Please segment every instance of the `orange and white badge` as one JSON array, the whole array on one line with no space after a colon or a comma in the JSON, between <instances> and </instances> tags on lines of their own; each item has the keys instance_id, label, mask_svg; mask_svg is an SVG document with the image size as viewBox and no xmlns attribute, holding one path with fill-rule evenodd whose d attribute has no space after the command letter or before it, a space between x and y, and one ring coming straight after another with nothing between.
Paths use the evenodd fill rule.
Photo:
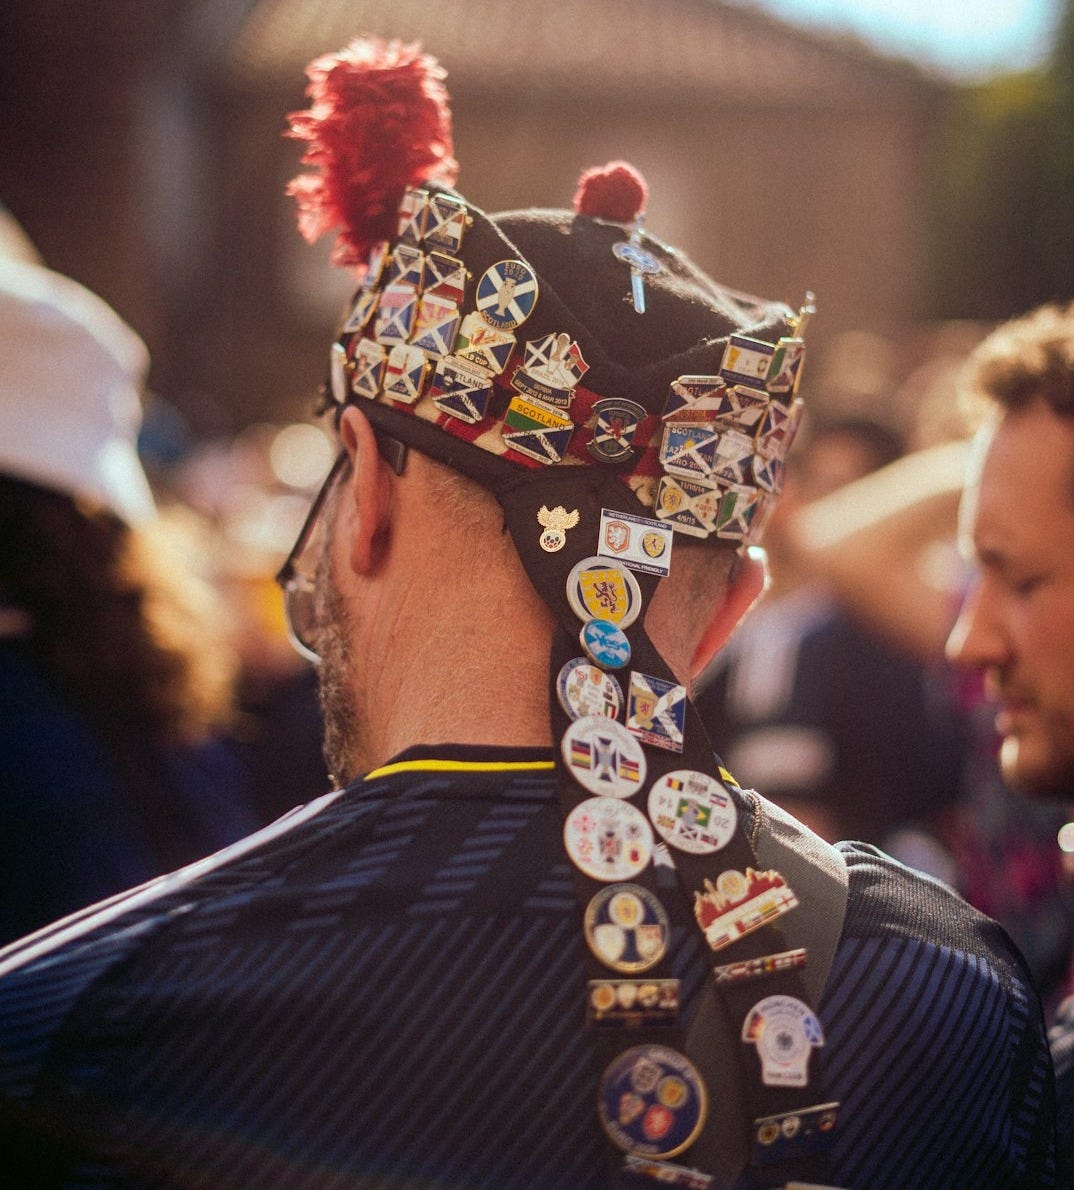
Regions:
<instances>
[{"instance_id":1,"label":"orange and white badge","mask_svg":"<svg viewBox=\"0 0 1074 1190\"><path fill-rule=\"evenodd\" d=\"M672 528L658 520L602 508L599 535L599 553L620 562L632 569L665 577L669 574L674 533Z\"/></svg>"}]
</instances>

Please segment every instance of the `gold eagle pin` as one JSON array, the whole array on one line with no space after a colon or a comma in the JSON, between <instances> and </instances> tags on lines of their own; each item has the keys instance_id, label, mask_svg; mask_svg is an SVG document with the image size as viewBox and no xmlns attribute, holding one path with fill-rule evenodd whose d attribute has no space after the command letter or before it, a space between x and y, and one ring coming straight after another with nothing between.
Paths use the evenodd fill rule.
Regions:
<instances>
[{"instance_id":1,"label":"gold eagle pin","mask_svg":"<svg viewBox=\"0 0 1074 1190\"><path fill-rule=\"evenodd\" d=\"M557 506L550 510L543 504L537 514L537 520L543 528L539 544L545 552L557 552L566 544L566 531L576 526L579 520L579 513L577 509L568 512L563 506Z\"/></svg>"}]
</instances>

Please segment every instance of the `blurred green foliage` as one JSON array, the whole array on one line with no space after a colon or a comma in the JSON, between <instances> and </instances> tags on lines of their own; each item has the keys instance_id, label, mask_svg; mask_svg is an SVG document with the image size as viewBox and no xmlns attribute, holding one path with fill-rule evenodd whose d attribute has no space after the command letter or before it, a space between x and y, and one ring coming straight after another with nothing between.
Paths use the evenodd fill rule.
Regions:
<instances>
[{"instance_id":1,"label":"blurred green foliage","mask_svg":"<svg viewBox=\"0 0 1074 1190\"><path fill-rule=\"evenodd\" d=\"M1005 319L1046 301L1074 298L1074 0L1066 0L1049 60L1042 69L998 77L963 90L957 97L940 141L941 153L935 169L930 234L930 314L940 318Z\"/></svg>"}]
</instances>

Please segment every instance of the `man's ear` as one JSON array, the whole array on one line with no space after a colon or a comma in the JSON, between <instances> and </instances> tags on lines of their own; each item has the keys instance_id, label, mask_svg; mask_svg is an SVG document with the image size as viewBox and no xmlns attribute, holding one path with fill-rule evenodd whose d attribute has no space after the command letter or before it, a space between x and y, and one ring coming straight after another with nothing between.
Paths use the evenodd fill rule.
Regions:
<instances>
[{"instance_id":1,"label":"man's ear","mask_svg":"<svg viewBox=\"0 0 1074 1190\"><path fill-rule=\"evenodd\" d=\"M768 580L767 557L762 549L752 547L738 559L722 600L713 608L691 664L691 681L695 681L704 671L720 648L726 643L734 629L764 591Z\"/></svg>"},{"instance_id":2,"label":"man's ear","mask_svg":"<svg viewBox=\"0 0 1074 1190\"><path fill-rule=\"evenodd\" d=\"M340 441L350 458L351 468L344 490L352 503L353 518L350 533L349 562L356 574L369 574L377 567L388 539L391 516L394 477L389 466L381 458L371 424L362 412L353 406L348 406L343 412L339 426Z\"/></svg>"}]
</instances>

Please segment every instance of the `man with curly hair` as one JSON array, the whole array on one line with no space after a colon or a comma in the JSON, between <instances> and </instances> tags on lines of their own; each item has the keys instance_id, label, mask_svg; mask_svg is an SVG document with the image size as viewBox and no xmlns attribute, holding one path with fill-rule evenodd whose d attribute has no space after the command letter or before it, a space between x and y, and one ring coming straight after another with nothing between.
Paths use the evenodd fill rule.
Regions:
<instances>
[{"instance_id":1,"label":"man with curly hair","mask_svg":"<svg viewBox=\"0 0 1074 1190\"><path fill-rule=\"evenodd\" d=\"M987 693L997 702L996 730L1001 739L999 760L1008 785L1030 797L1074 801L1074 306L1046 305L997 329L972 353L969 387L990 408L979 438L960 512L962 538L979 569L979 578L967 597L948 644L948 655L957 663L983 671ZM1069 1174L1074 1177L1074 998L1061 1007L1051 1033L1059 1102L1058 1137Z\"/></svg>"}]
</instances>

